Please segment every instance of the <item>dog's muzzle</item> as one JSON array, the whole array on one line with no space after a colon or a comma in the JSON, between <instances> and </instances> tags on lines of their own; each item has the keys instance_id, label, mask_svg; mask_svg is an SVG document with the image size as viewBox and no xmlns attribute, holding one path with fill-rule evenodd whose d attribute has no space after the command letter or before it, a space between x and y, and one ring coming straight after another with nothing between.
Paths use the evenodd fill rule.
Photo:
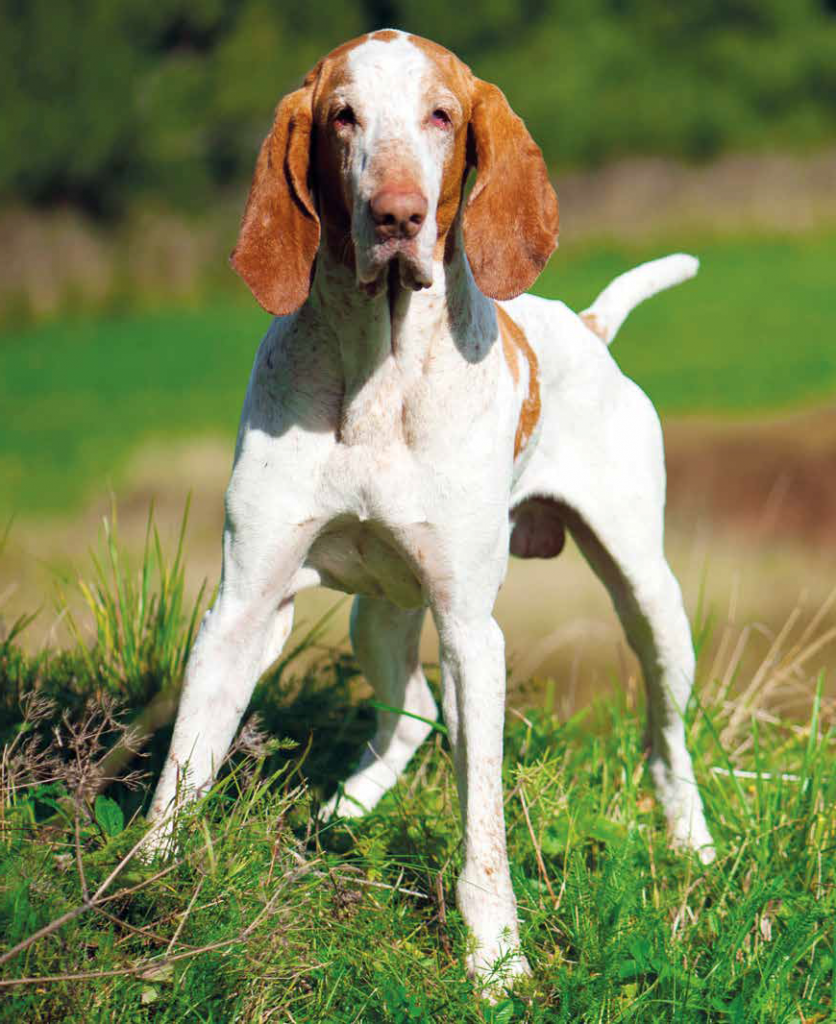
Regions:
<instances>
[{"instance_id":1,"label":"dog's muzzle","mask_svg":"<svg viewBox=\"0 0 836 1024\"><path fill-rule=\"evenodd\" d=\"M415 238L425 221L428 206L426 198L418 192L389 189L377 192L370 201L370 212L374 227L374 233L378 242L387 242L394 239L405 241Z\"/></svg>"},{"instance_id":2,"label":"dog's muzzle","mask_svg":"<svg viewBox=\"0 0 836 1024\"><path fill-rule=\"evenodd\" d=\"M373 194L366 209L367 222L371 229L372 243L367 252L366 258L359 261L358 283L370 295L374 296L384 288L396 264L398 277L402 287L415 291L432 286L432 264L422 255L420 233L426 222L429 205L425 196L416 188L399 188L390 186L381 188Z\"/></svg>"}]
</instances>

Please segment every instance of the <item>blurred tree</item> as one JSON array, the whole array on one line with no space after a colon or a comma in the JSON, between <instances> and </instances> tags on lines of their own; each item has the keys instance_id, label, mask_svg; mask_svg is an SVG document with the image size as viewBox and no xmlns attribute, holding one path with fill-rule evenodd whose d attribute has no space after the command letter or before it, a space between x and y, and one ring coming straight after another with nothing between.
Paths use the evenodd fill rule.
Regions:
<instances>
[{"instance_id":1,"label":"blurred tree","mask_svg":"<svg viewBox=\"0 0 836 1024\"><path fill-rule=\"evenodd\" d=\"M700 0L675 5L666 0L484 0L477 9L435 0L320 0L315 4L283 4L270 0L161 0L141 6L127 0L0 0L0 199L44 204L70 201L100 215L118 215L130 204L143 200L203 208L220 189L245 181L276 102L322 54L343 40L377 27L404 26L453 48L482 77L498 82L531 128L552 164L593 164L628 153L663 153L698 159L726 148L811 145L836 138L836 0Z\"/></svg>"}]
</instances>

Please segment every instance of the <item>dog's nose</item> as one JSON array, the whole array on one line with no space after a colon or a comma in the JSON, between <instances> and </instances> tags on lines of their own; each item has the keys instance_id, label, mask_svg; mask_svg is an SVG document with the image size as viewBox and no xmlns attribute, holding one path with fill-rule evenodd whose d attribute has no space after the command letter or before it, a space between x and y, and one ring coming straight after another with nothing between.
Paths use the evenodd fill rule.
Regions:
<instances>
[{"instance_id":1,"label":"dog's nose","mask_svg":"<svg viewBox=\"0 0 836 1024\"><path fill-rule=\"evenodd\" d=\"M384 189L375 194L370 201L371 214L375 224L375 232L379 239L403 238L410 239L416 236L425 220L427 209L427 199L418 192L406 192Z\"/></svg>"}]
</instances>

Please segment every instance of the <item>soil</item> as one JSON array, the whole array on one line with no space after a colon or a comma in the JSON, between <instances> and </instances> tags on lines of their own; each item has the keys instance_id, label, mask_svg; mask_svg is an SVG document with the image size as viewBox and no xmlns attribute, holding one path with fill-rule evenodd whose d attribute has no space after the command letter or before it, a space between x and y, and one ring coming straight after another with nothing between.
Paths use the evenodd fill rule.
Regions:
<instances>
[{"instance_id":1,"label":"soil","mask_svg":"<svg viewBox=\"0 0 836 1024\"><path fill-rule=\"evenodd\" d=\"M823 553L836 551L836 406L756 420L722 421L695 418L673 419L665 424L668 484L668 517L678 522L696 518L709 521L715 529L765 543L776 539Z\"/></svg>"}]
</instances>

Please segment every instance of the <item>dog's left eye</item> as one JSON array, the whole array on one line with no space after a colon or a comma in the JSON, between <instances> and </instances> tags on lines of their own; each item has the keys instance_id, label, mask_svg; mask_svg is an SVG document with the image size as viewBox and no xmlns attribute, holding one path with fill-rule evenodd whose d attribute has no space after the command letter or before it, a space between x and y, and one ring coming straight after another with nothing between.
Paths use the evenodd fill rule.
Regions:
<instances>
[{"instance_id":1,"label":"dog's left eye","mask_svg":"<svg viewBox=\"0 0 836 1024\"><path fill-rule=\"evenodd\" d=\"M452 123L449 115L443 108L435 108L431 115L431 122L437 127L446 129L450 127Z\"/></svg>"},{"instance_id":2,"label":"dog's left eye","mask_svg":"<svg viewBox=\"0 0 836 1024\"><path fill-rule=\"evenodd\" d=\"M333 119L335 124L340 127L350 127L356 125L356 118L354 112L350 106L346 106L342 108L335 114Z\"/></svg>"}]
</instances>

